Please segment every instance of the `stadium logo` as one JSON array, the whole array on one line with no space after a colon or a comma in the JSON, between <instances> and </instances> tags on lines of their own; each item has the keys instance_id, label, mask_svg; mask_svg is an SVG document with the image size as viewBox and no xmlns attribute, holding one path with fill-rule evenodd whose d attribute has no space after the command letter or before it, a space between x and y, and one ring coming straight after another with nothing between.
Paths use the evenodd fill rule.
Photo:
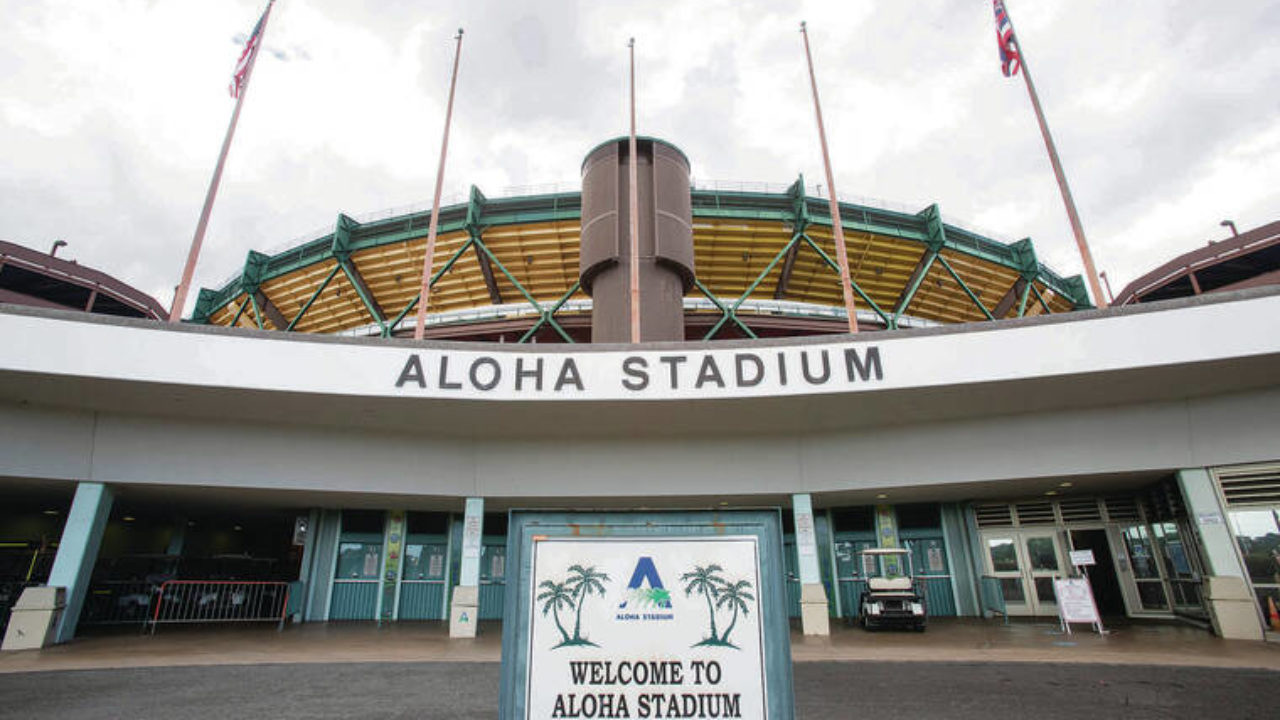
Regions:
<instances>
[{"instance_id":1,"label":"stadium logo","mask_svg":"<svg viewBox=\"0 0 1280 720\"><path fill-rule=\"evenodd\" d=\"M618 607L617 620L674 620L674 613L660 611L672 609L671 595L663 583L652 558L647 556L642 556L638 560L630 580L627 585L624 598Z\"/></svg>"}]
</instances>

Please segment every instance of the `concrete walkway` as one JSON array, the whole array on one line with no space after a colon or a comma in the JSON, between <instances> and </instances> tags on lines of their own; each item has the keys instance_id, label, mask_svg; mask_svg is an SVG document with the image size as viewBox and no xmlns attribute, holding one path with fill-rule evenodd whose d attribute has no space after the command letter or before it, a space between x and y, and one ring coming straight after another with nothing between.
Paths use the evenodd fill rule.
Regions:
<instances>
[{"instance_id":1,"label":"concrete walkway","mask_svg":"<svg viewBox=\"0 0 1280 720\"><path fill-rule=\"evenodd\" d=\"M323 663L498 662L501 656L501 630L499 624L483 625L475 640L450 640L443 623L404 623L379 628L371 624L295 624L278 633L274 627L162 627L155 636L126 632L84 636L68 644L43 650L0 653L0 673L64 670L225 665ZM864 631L833 624L831 637L815 638L792 634L792 654L795 662L897 661L902 662L1029 662L1199 666L1280 670L1280 644L1222 640L1194 627L1163 624L1132 624L1120 626L1105 638L1078 628L1072 636L1061 635L1056 624L1019 622L1009 624L975 619L937 619L925 633Z\"/></svg>"}]
</instances>

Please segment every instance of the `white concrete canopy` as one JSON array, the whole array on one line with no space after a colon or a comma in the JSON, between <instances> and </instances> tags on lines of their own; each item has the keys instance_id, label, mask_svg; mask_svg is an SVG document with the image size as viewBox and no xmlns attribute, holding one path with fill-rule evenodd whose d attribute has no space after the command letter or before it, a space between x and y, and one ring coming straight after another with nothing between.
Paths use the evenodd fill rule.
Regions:
<instances>
[{"instance_id":1,"label":"white concrete canopy","mask_svg":"<svg viewBox=\"0 0 1280 720\"><path fill-rule=\"evenodd\" d=\"M132 321L29 308L0 307L0 398L0 477L333 494L434 498L499 497L515 503L558 499L763 497L812 492L815 502L887 489L980 487L1033 478L1146 476L1181 468L1274 460L1280 419L1280 290L1267 288L1173 302L988 324L783 340L622 346L535 346L531 347L324 337Z\"/></svg>"}]
</instances>

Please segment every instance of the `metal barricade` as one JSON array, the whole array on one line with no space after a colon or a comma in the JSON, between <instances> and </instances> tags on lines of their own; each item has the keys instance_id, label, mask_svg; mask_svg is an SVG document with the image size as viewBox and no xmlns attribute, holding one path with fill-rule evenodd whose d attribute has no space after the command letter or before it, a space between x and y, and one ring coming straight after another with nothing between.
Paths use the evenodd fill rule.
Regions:
<instances>
[{"instance_id":1,"label":"metal barricade","mask_svg":"<svg viewBox=\"0 0 1280 720\"><path fill-rule=\"evenodd\" d=\"M184 624L258 622L278 622L278 629L282 629L288 613L290 582L182 580L169 580L161 585L156 595L151 623L152 635L161 623Z\"/></svg>"},{"instance_id":2,"label":"metal barricade","mask_svg":"<svg viewBox=\"0 0 1280 720\"><path fill-rule=\"evenodd\" d=\"M988 575L983 575L980 581L980 587L983 610L989 612L1000 614L1003 618L1005 624L1009 624L1009 619L1001 585L1000 578Z\"/></svg>"}]
</instances>

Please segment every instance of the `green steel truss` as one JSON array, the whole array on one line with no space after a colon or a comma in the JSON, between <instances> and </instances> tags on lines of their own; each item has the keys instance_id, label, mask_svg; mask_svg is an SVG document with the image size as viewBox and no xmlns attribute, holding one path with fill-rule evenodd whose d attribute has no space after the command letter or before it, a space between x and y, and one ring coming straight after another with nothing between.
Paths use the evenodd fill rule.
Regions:
<instances>
[{"instance_id":1,"label":"green steel truss","mask_svg":"<svg viewBox=\"0 0 1280 720\"><path fill-rule=\"evenodd\" d=\"M881 309L855 281L850 285L861 300L889 328L896 328L932 267L939 264L988 320L1006 317L1014 305L1021 317L1033 295L1047 313L1049 306L1036 283L1069 300L1076 310L1092 307L1080 275L1064 278L1039 262L1030 238L1007 245L943 222L937 204L913 214L841 202L841 223L847 231L887 236L921 245L921 260L893 307ZM354 287L370 319L384 337L391 337L418 302L418 295L392 317L381 307L362 279L352 255L365 249L420 239L426 234L431 212L425 211L362 223L339 213L333 232L272 256L250 251L241 276L218 289L201 289L190 322L207 323L215 312L227 306L236 308L233 325L250 309L259 329L265 316L277 328L292 331L340 271ZM809 226L832 226L827 201L805 195L803 176L782 193L707 190L695 189L691 194L693 216L698 219L775 221L792 229L791 238L738 298L716 298L703 283L695 279L695 286L722 314L704 338L711 339L730 324L752 339L757 336L737 313L781 262L783 266L776 296L782 298L795 255L808 249L838 276L838 265L807 232ZM545 222L580 220L581 200L579 192L488 199L473 185L468 202L441 208L438 234L466 231L468 238L432 276L432 287L470 250L478 254L492 298L499 298L498 274L537 312L537 319L519 341L526 342L547 326L566 342L574 342L554 316L581 288L576 282L553 304L540 303L485 244L484 233L487 228ZM1019 279L996 308L987 308L942 254L943 249L1018 271ZM332 263L332 268L294 318L285 318L260 288L271 280L306 268Z\"/></svg>"}]
</instances>

